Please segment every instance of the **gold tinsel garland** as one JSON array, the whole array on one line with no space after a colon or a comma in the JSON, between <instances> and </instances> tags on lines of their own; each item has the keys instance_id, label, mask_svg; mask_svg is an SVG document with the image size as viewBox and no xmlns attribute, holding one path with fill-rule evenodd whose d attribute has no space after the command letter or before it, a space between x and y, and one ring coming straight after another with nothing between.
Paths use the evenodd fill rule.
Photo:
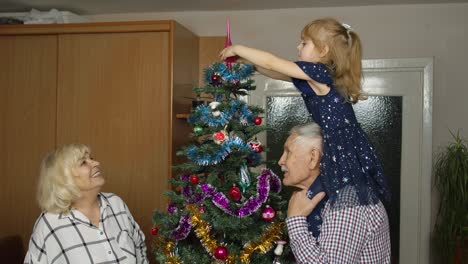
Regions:
<instances>
[{"instance_id":1,"label":"gold tinsel garland","mask_svg":"<svg viewBox=\"0 0 468 264\"><path fill-rule=\"evenodd\" d=\"M239 258L242 263L250 263L250 255L255 251L259 251L263 254L267 253L271 248L274 245L275 241L280 240L282 235L282 229L284 225L284 222L276 222L271 225L261 236L259 241L255 242L250 242L246 244L240 254Z\"/></svg>"},{"instance_id":2,"label":"gold tinsel garland","mask_svg":"<svg viewBox=\"0 0 468 264\"><path fill-rule=\"evenodd\" d=\"M155 242L155 247L158 248L162 248L165 256L166 260L165 264L182 264L182 261L174 254L175 242L171 240L167 240L163 238L159 235L157 239Z\"/></svg>"},{"instance_id":3,"label":"gold tinsel garland","mask_svg":"<svg viewBox=\"0 0 468 264\"><path fill-rule=\"evenodd\" d=\"M253 252L258 251L264 254L268 252L277 240L281 239L284 222L276 222L271 225L261 236L258 242L250 242L245 245L238 258L241 262L246 264L250 262L250 256ZM192 214L190 219L191 225L195 228L195 232L201 243L211 256L215 248L219 245L211 233L211 227L207 222L202 219L201 214L197 207L193 205L188 205L187 208ZM168 240L164 241L159 238L158 245L164 247L163 251L166 257L166 264L182 264L181 260L173 253L175 245L174 241ZM232 254L228 254L227 258L223 263L230 264L234 264L236 259Z\"/></svg>"}]
</instances>

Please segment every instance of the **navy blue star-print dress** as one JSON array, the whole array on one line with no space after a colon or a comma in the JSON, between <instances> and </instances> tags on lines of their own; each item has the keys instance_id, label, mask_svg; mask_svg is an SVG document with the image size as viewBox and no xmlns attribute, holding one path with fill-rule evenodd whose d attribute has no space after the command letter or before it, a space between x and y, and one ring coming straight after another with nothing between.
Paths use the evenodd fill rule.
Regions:
<instances>
[{"instance_id":1,"label":"navy blue star-print dress","mask_svg":"<svg viewBox=\"0 0 468 264\"><path fill-rule=\"evenodd\" d=\"M322 186L331 202L333 202L344 187L349 185L353 186L359 199L359 203L363 205L374 204L381 200L389 200L390 195L381 164L369 139L358 123L351 103L345 100L334 86L332 76L324 64L300 61L295 63L310 77L318 82L326 84L331 88L327 95L317 95L306 80L292 78L293 83L301 93L307 109L314 121L323 129L323 155L320 166L320 174L319 178Z\"/></svg>"}]
</instances>

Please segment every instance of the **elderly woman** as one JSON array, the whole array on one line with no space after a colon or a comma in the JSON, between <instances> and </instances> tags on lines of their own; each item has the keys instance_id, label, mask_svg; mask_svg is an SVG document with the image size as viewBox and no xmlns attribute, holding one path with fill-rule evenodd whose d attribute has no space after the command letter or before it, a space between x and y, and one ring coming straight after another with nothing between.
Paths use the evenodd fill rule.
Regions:
<instances>
[{"instance_id":1,"label":"elderly woman","mask_svg":"<svg viewBox=\"0 0 468 264\"><path fill-rule=\"evenodd\" d=\"M79 144L71 144L59 148L45 157L41 166L38 193L38 201L40 206L44 211L37 220L30 240L29 247L24 263L75 263L79 264L104 263L148 263L144 235L133 218L128 208L121 198L112 193L104 193L100 191L105 182L98 161L93 160L89 147Z\"/></svg>"}]
</instances>

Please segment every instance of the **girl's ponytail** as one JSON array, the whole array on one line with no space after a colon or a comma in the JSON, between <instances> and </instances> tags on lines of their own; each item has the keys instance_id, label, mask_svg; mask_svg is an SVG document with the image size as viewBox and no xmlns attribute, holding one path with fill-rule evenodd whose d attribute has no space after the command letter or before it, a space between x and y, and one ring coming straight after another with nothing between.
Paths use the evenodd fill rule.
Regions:
<instances>
[{"instance_id":1,"label":"girl's ponytail","mask_svg":"<svg viewBox=\"0 0 468 264\"><path fill-rule=\"evenodd\" d=\"M339 23L336 19L330 18L322 18L314 21L305 26L302 32L302 37L306 37L312 40L320 51L328 44L329 51L326 57L321 62L328 66L332 74L334 80L334 84L337 89L343 96L347 100L354 103L361 99L365 99L361 95L361 88L362 66L361 62L362 56L362 48L359 36L351 29L349 25Z\"/></svg>"},{"instance_id":2,"label":"girl's ponytail","mask_svg":"<svg viewBox=\"0 0 468 264\"><path fill-rule=\"evenodd\" d=\"M349 47L350 53L349 51L350 80L352 84L349 86L358 88L359 90L353 89L349 92L350 100L353 102L357 102L361 97L361 89L362 67L362 61L361 63L362 55L362 48L361 41L358 35L353 31L348 31L349 41Z\"/></svg>"}]
</instances>

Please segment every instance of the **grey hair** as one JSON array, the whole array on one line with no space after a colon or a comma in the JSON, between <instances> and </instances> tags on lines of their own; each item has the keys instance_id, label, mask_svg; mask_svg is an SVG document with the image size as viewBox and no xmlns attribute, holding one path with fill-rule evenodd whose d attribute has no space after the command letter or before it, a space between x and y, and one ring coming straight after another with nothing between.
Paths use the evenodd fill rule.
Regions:
<instances>
[{"instance_id":1,"label":"grey hair","mask_svg":"<svg viewBox=\"0 0 468 264\"><path fill-rule=\"evenodd\" d=\"M320 149L320 151L322 150L323 138L322 130L320 126L316 123L314 122L310 122L310 123L294 126L289 132L290 135L297 135L297 138L295 139L295 143L305 144L309 145L309 144L316 148Z\"/></svg>"}]
</instances>

